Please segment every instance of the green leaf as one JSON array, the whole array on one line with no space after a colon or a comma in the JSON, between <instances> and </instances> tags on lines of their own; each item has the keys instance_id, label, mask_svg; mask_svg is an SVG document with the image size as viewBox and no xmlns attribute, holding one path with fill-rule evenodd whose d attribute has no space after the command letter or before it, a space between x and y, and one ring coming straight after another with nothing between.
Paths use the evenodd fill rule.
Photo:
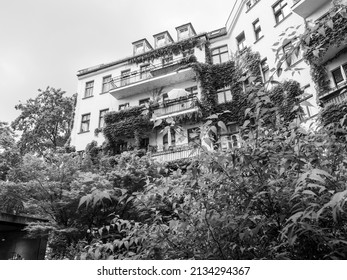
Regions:
<instances>
[{"instance_id":1,"label":"green leaf","mask_svg":"<svg viewBox=\"0 0 347 280\"><path fill-rule=\"evenodd\" d=\"M163 120L161 119L157 120L156 120L154 124L154 127L156 127L161 125Z\"/></svg>"},{"instance_id":2,"label":"green leaf","mask_svg":"<svg viewBox=\"0 0 347 280\"><path fill-rule=\"evenodd\" d=\"M224 122L220 121L217 122L219 123L217 123L220 128L226 132L227 131L228 131L226 126L225 126Z\"/></svg>"}]
</instances>

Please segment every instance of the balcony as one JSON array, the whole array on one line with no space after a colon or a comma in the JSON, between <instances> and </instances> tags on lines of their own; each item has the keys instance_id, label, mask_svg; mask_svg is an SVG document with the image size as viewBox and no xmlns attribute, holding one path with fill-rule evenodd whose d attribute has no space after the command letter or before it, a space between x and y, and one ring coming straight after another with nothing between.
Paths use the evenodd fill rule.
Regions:
<instances>
[{"instance_id":1,"label":"balcony","mask_svg":"<svg viewBox=\"0 0 347 280\"><path fill-rule=\"evenodd\" d=\"M334 104L338 104L340 103L347 98L347 81L345 81L337 86L337 87L332 88L330 91L323 95L319 98L325 105L333 103Z\"/></svg>"},{"instance_id":2,"label":"balcony","mask_svg":"<svg viewBox=\"0 0 347 280\"><path fill-rule=\"evenodd\" d=\"M175 146L171 146L166 150L154 152L151 153L151 157L156 160L160 162L165 162L177 160L187 158L193 157L199 155L199 150L188 144L184 144L184 145Z\"/></svg>"},{"instance_id":3,"label":"balcony","mask_svg":"<svg viewBox=\"0 0 347 280\"><path fill-rule=\"evenodd\" d=\"M165 101L165 102L158 105L152 107L153 109L153 114L155 115L155 119L163 119L168 117L172 117L178 115L198 111L198 107L196 105L197 98L193 94L193 96L182 97Z\"/></svg>"},{"instance_id":4,"label":"balcony","mask_svg":"<svg viewBox=\"0 0 347 280\"><path fill-rule=\"evenodd\" d=\"M330 3L332 1L330 0L294 0L293 2L292 10L297 14L305 19L326 3Z\"/></svg>"},{"instance_id":5,"label":"balcony","mask_svg":"<svg viewBox=\"0 0 347 280\"><path fill-rule=\"evenodd\" d=\"M157 88L172 85L195 78L195 73L192 68L188 68L179 70L177 69L187 62L187 58L178 58L180 59L171 60L154 65L149 65L146 69L127 73L123 73L123 75L113 78L111 84L112 88L109 92L117 99L122 99L144 92L148 92Z\"/></svg>"}]
</instances>

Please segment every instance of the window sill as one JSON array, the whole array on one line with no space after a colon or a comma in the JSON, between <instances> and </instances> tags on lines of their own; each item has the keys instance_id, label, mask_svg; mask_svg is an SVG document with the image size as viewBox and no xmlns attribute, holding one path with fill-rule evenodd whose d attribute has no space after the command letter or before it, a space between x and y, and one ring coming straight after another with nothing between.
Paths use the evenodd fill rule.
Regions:
<instances>
[{"instance_id":1,"label":"window sill","mask_svg":"<svg viewBox=\"0 0 347 280\"><path fill-rule=\"evenodd\" d=\"M254 43L255 44L261 40L263 37L264 39L264 35L261 36L261 37L257 39Z\"/></svg>"},{"instance_id":2,"label":"window sill","mask_svg":"<svg viewBox=\"0 0 347 280\"><path fill-rule=\"evenodd\" d=\"M104 91L106 92L102 92L98 95L102 95L108 93L108 91Z\"/></svg>"},{"instance_id":3,"label":"window sill","mask_svg":"<svg viewBox=\"0 0 347 280\"><path fill-rule=\"evenodd\" d=\"M92 96L83 97L82 100L91 98L95 95L90 95Z\"/></svg>"},{"instance_id":4,"label":"window sill","mask_svg":"<svg viewBox=\"0 0 347 280\"><path fill-rule=\"evenodd\" d=\"M78 133L76 134L82 134L90 132L90 130L86 131L81 131Z\"/></svg>"},{"instance_id":5,"label":"window sill","mask_svg":"<svg viewBox=\"0 0 347 280\"><path fill-rule=\"evenodd\" d=\"M278 26L289 17L292 15L292 12L291 12L280 21L274 25L274 29L275 28Z\"/></svg>"}]
</instances>

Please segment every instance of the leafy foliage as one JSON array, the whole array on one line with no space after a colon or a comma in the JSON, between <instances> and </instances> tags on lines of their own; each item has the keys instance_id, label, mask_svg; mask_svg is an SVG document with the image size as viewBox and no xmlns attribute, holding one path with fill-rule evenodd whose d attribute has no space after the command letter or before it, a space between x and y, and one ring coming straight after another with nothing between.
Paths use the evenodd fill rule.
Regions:
<instances>
[{"instance_id":1,"label":"leafy foliage","mask_svg":"<svg viewBox=\"0 0 347 280\"><path fill-rule=\"evenodd\" d=\"M25 103L20 103L14 107L22 112L16 120L12 122L12 126L14 129L22 132L20 140L18 144L22 153L31 152L43 153L44 149L54 149L64 146L70 136L72 117L74 109L75 96L71 97L64 97L65 92L60 89L56 89L48 87L44 91L40 90L38 95L35 99L30 99Z\"/></svg>"}]
</instances>

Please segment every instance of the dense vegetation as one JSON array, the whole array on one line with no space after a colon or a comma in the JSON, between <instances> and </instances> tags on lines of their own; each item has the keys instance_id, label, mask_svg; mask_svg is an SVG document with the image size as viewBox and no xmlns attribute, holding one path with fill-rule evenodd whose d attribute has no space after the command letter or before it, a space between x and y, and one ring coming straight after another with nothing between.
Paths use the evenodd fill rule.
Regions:
<instances>
[{"instance_id":1,"label":"dense vegetation","mask_svg":"<svg viewBox=\"0 0 347 280\"><path fill-rule=\"evenodd\" d=\"M227 152L203 150L200 146L200 155L181 169L174 170L165 165L155 162L138 150L114 156L107 155L94 143L89 144L83 158L67 149L47 150L40 156L28 153L14 162L8 158L6 171L0 184L1 211L37 215L48 218L49 222L45 224L32 224L27 228L31 235L49 234L49 249L46 258L53 259L279 259L345 259L347 252L346 204L347 155L345 141L340 141L328 127L309 132L300 127L298 119L294 117L289 124L285 118L276 118L277 126L268 126L263 120L273 115L273 107L262 91L258 90L249 95L250 106L245 112L253 121L245 121L241 129L242 145ZM16 146L8 144L13 132L3 123L1 129L1 157L6 158L7 153L18 154ZM206 144L216 131L214 124L222 114L211 115L203 125ZM338 129L345 130L344 121Z\"/></svg>"}]
</instances>

